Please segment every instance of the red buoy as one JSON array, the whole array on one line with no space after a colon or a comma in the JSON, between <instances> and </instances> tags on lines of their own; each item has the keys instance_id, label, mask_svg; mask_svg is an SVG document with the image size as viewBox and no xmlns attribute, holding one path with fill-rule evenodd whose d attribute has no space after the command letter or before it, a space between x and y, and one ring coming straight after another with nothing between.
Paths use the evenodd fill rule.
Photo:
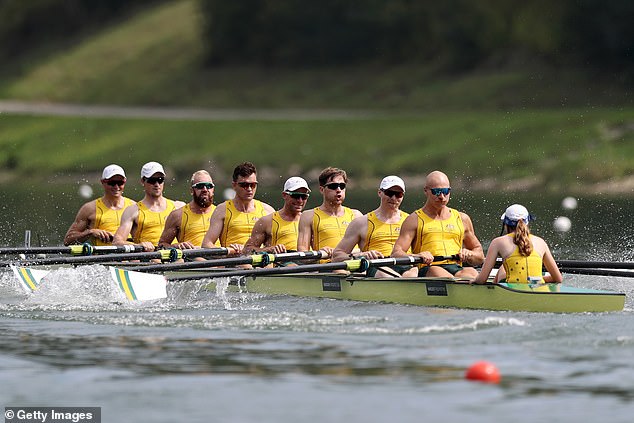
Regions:
<instances>
[{"instance_id":1,"label":"red buoy","mask_svg":"<svg viewBox=\"0 0 634 423\"><path fill-rule=\"evenodd\" d=\"M499 371L495 365L489 362L485 361L478 361L470 366L467 370L465 374L465 378L469 380L479 381L486 383L492 383L496 384L500 382L501 378Z\"/></svg>"}]
</instances>

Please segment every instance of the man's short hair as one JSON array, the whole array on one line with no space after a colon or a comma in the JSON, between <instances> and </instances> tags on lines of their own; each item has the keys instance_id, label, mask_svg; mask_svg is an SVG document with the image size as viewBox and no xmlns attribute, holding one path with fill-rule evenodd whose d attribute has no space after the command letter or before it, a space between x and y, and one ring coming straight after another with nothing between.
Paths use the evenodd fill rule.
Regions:
<instances>
[{"instance_id":1,"label":"man's short hair","mask_svg":"<svg viewBox=\"0 0 634 423\"><path fill-rule=\"evenodd\" d=\"M191 177L190 180L190 184L193 184L197 176L201 175L205 175L210 177L211 179L211 176L208 171L204 170L199 170L195 172L194 172Z\"/></svg>"},{"instance_id":2,"label":"man's short hair","mask_svg":"<svg viewBox=\"0 0 634 423\"><path fill-rule=\"evenodd\" d=\"M347 175L346 171L338 168L332 167L326 167L320 174L318 178L320 186L324 186L331 180L337 176L342 176L344 180L347 184Z\"/></svg>"},{"instance_id":3,"label":"man's short hair","mask_svg":"<svg viewBox=\"0 0 634 423\"><path fill-rule=\"evenodd\" d=\"M233 182L237 181L238 177L247 177L253 174L258 173L256 167L253 163L249 162L243 162L235 167L233 174Z\"/></svg>"}]
</instances>

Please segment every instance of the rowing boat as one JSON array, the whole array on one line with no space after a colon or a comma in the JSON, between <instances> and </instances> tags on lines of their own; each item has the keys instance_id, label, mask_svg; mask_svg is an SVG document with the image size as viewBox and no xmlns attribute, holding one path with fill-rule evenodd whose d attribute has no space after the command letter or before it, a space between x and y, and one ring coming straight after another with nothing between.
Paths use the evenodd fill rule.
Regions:
<instances>
[{"instance_id":1,"label":"rowing boat","mask_svg":"<svg viewBox=\"0 0 634 423\"><path fill-rule=\"evenodd\" d=\"M324 274L306 273L307 274L251 276L231 277L231 283L244 292L326 298L361 301L370 301L427 306L493 310L567 313L576 312L603 312L624 310L625 294L609 291L571 287L558 284L542 284L535 286L527 284L494 284L474 285L450 278L408 278L392 279L370 278L333 273ZM208 289L216 289L216 281L208 284Z\"/></svg>"}]
</instances>

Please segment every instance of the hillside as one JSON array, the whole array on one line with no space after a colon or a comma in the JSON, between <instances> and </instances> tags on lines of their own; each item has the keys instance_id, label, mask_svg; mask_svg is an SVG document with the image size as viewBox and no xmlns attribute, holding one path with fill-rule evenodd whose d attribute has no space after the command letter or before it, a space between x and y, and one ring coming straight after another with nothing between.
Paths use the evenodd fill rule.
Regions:
<instances>
[{"instance_id":1,"label":"hillside","mask_svg":"<svg viewBox=\"0 0 634 423\"><path fill-rule=\"evenodd\" d=\"M600 192L633 192L626 178L634 172L634 112L627 74L572 69L556 70L537 63L496 65L461 74L441 74L432 64L388 67L372 65L343 68L286 69L239 67L202 68L202 48L198 34L200 30L195 0L168 2L77 39L72 46L57 50L52 46L45 52L33 52L4 69L0 84L0 98L38 102L182 108L206 109L237 110L235 117L222 121L170 119L159 122L154 118L123 119L112 117L24 117L3 113L0 137L4 182L25 176L53 180L73 180L99 170L105 161L117 161L134 169L147 160L165 160L178 177L186 177L195 167L207 167L225 176L238 161L255 160L271 179L298 172L314 175L321 168L333 164L347 169L359 180L373 180L386 173L404 173L414 179L437 167L445 170L463 184L474 189L532 190L537 189L586 191L590 183ZM279 111L274 121L248 113L253 109ZM284 111L299 109L311 119L298 119ZM330 118L323 110L339 110L344 117Z\"/></svg>"}]
</instances>

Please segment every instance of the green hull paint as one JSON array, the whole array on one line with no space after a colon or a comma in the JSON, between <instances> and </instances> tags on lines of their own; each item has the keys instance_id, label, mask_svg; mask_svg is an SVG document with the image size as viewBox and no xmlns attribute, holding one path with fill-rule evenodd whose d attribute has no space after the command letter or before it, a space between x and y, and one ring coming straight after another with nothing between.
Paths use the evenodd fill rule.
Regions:
<instances>
[{"instance_id":1,"label":"green hull paint","mask_svg":"<svg viewBox=\"0 0 634 423\"><path fill-rule=\"evenodd\" d=\"M510 287L505 284L472 285L451 279L433 278L383 279L346 277L338 274L312 274L301 274L233 278L234 290L238 282L242 291L246 292L340 299L360 301L370 301L428 306L511 311L554 312L561 313L622 311L625 301L625 294L614 292L569 287L558 284L546 284L533 289L527 285ZM216 289L213 281L207 288Z\"/></svg>"}]
</instances>

